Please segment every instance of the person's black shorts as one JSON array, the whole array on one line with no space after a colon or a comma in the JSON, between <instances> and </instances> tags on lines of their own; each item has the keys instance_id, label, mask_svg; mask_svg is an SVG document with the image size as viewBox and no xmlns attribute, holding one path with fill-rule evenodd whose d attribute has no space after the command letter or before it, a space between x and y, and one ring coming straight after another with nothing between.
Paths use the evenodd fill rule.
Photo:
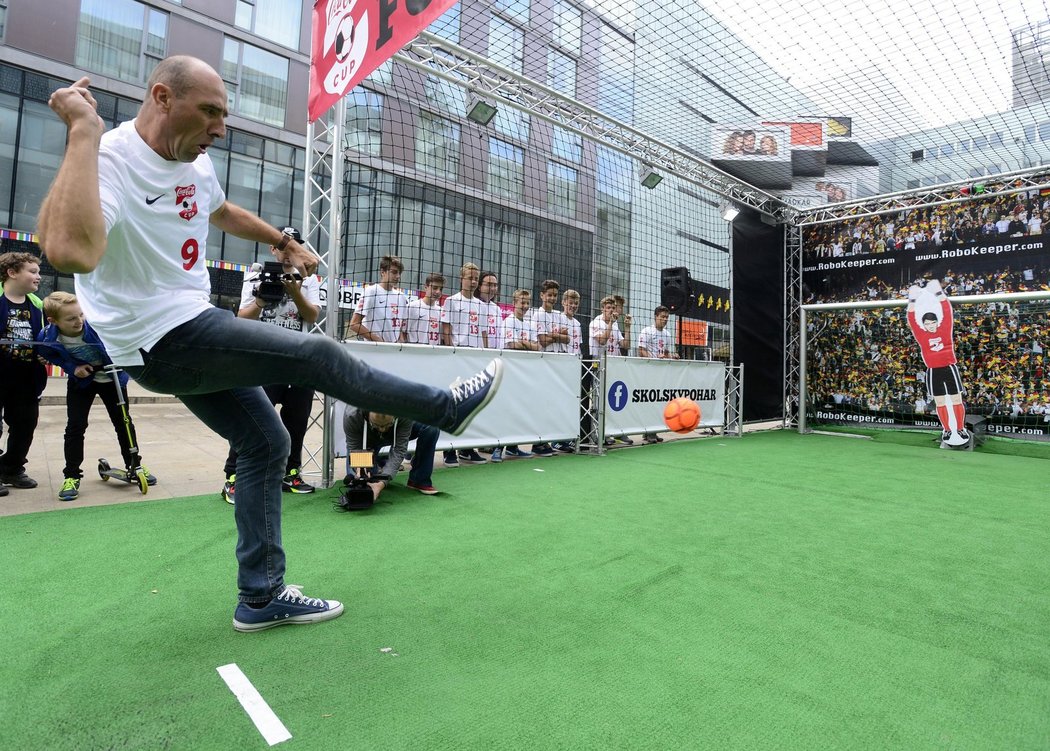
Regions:
<instances>
[{"instance_id":1,"label":"person's black shorts","mask_svg":"<svg viewBox=\"0 0 1050 751\"><path fill-rule=\"evenodd\" d=\"M930 398L955 394L962 394L964 389L959 371L956 364L942 367L929 368L926 375L926 387Z\"/></svg>"}]
</instances>

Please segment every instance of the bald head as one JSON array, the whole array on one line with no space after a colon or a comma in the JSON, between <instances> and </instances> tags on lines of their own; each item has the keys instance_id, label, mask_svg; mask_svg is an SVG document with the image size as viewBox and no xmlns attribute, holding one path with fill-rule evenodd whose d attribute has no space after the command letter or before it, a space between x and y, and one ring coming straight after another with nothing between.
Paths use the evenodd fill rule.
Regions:
<instances>
[{"instance_id":1,"label":"bald head","mask_svg":"<svg viewBox=\"0 0 1050 751\"><path fill-rule=\"evenodd\" d=\"M177 55L165 59L158 64L149 78L146 94L135 121L136 131L164 159L190 163L206 151L215 141L225 138L225 119L228 114L228 94L225 83L216 71L204 61L191 56Z\"/></svg>"},{"instance_id":2,"label":"bald head","mask_svg":"<svg viewBox=\"0 0 1050 751\"><path fill-rule=\"evenodd\" d=\"M204 78L218 75L212 67L198 58L186 55L175 55L164 59L156 67L147 81L147 97L155 84L162 83L169 87L174 95L181 98Z\"/></svg>"}]
</instances>

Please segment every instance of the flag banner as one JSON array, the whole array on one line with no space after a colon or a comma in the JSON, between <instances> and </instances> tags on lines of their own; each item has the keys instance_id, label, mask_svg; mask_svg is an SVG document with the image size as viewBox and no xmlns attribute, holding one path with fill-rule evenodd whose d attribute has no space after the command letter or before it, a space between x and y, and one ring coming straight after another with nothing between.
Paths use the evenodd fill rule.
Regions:
<instances>
[{"instance_id":1,"label":"flag banner","mask_svg":"<svg viewBox=\"0 0 1050 751\"><path fill-rule=\"evenodd\" d=\"M315 0L312 18L311 62L309 79L308 122L315 122L339 99L398 51L454 4L456 0Z\"/></svg>"}]
</instances>

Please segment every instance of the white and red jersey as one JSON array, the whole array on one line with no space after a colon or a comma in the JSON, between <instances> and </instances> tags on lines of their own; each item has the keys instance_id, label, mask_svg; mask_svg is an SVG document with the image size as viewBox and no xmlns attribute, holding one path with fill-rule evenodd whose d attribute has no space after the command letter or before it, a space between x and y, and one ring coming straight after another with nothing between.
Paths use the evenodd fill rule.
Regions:
<instances>
[{"instance_id":1,"label":"white and red jersey","mask_svg":"<svg viewBox=\"0 0 1050 751\"><path fill-rule=\"evenodd\" d=\"M451 342L453 346L472 348L482 348L484 344L481 334L482 328L482 301L474 297L466 298L460 291L446 299L443 309L442 322L449 324L451 331Z\"/></svg>"},{"instance_id":2,"label":"white and red jersey","mask_svg":"<svg viewBox=\"0 0 1050 751\"><path fill-rule=\"evenodd\" d=\"M360 314L364 325L375 335L380 336L384 342L400 342L401 335L405 329L408 304L407 298L402 290L395 288L387 291L379 284L367 285L355 309L355 314Z\"/></svg>"},{"instance_id":3,"label":"white and red jersey","mask_svg":"<svg viewBox=\"0 0 1050 751\"><path fill-rule=\"evenodd\" d=\"M950 301L945 297L941 302L942 316L937 328L934 332L927 331L918 320L914 309L908 309L907 316L909 325L916 340L920 347L923 360L928 368L944 367L958 363L954 352L953 331L953 315Z\"/></svg>"},{"instance_id":4,"label":"white and red jersey","mask_svg":"<svg viewBox=\"0 0 1050 751\"><path fill-rule=\"evenodd\" d=\"M211 308L211 283L205 260L211 214L226 201L209 156L205 153L188 163L165 160L143 141L131 120L102 135L98 161L101 206L107 234L107 250L93 272L75 275L76 292L86 318L97 331L115 365L143 365L139 349L149 350L170 330Z\"/></svg>"},{"instance_id":5,"label":"white and red jersey","mask_svg":"<svg viewBox=\"0 0 1050 751\"><path fill-rule=\"evenodd\" d=\"M577 357L582 357L582 328L579 320L574 317L570 318L563 312L559 312L560 320L560 325L566 328L568 333L568 342L561 344L562 349L558 351L571 353Z\"/></svg>"},{"instance_id":6,"label":"white and red jersey","mask_svg":"<svg viewBox=\"0 0 1050 751\"><path fill-rule=\"evenodd\" d=\"M537 337L535 329L531 321L523 319L518 319L513 313L509 313L503 322L502 333L502 348L506 349L516 342L537 342Z\"/></svg>"},{"instance_id":7,"label":"white and red jersey","mask_svg":"<svg viewBox=\"0 0 1050 751\"><path fill-rule=\"evenodd\" d=\"M486 335L488 348L497 349L502 349L503 333L503 314L498 304L493 301L486 302L481 302L481 307L483 330Z\"/></svg>"},{"instance_id":8,"label":"white and red jersey","mask_svg":"<svg viewBox=\"0 0 1050 751\"><path fill-rule=\"evenodd\" d=\"M620 355L620 345L623 341L623 335L615 321L607 323L601 315L591 321L589 328L589 339L590 353L592 358L598 358L603 350L610 356ZM598 341L598 335L604 333L608 328L608 335L604 347Z\"/></svg>"},{"instance_id":9,"label":"white and red jersey","mask_svg":"<svg viewBox=\"0 0 1050 751\"><path fill-rule=\"evenodd\" d=\"M642 330L639 336L638 343L639 350L645 348L650 358L670 358L673 354L673 337L671 333L666 327L661 330L652 325Z\"/></svg>"},{"instance_id":10,"label":"white and red jersey","mask_svg":"<svg viewBox=\"0 0 1050 751\"><path fill-rule=\"evenodd\" d=\"M544 308L540 307L531 311L531 319L536 331L538 342L540 337L558 333L562 324L562 316L560 312L552 310L547 312ZM542 346L542 350L548 352L564 352L563 342L549 342Z\"/></svg>"},{"instance_id":11,"label":"white and red jersey","mask_svg":"<svg viewBox=\"0 0 1050 751\"><path fill-rule=\"evenodd\" d=\"M443 309L440 303L436 302L432 305L427 305L423 298L418 298L408 302L406 320L406 336L409 343L429 344L435 346L441 344L441 325Z\"/></svg>"}]
</instances>

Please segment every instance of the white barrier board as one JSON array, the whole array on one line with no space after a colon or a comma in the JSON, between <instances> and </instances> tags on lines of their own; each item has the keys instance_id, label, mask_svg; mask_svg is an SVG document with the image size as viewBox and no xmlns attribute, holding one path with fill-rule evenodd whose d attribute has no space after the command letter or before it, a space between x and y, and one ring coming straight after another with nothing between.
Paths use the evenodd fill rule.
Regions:
<instances>
[{"instance_id":1,"label":"white barrier board","mask_svg":"<svg viewBox=\"0 0 1050 751\"><path fill-rule=\"evenodd\" d=\"M626 357L608 357L606 361L605 394L605 436L634 434L667 430L663 420L663 410L669 400L678 396L685 396L697 402L701 409L700 427L722 427L724 420L725 386L725 363Z\"/></svg>"},{"instance_id":2,"label":"white barrier board","mask_svg":"<svg viewBox=\"0 0 1050 751\"><path fill-rule=\"evenodd\" d=\"M504 360L503 380L494 398L462 435L454 438L442 432L437 449L532 443L542 441L576 440L579 428L581 363L573 355L505 350L470 349L406 344L386 344L351 341L343 343L354 355L374 367L406 379L445 388L457 377L468 377L481 369L495 356ZM335 456L346 456L342 404L337 404L332 421L332 449Z\"/></svg>"}]
</instances>

